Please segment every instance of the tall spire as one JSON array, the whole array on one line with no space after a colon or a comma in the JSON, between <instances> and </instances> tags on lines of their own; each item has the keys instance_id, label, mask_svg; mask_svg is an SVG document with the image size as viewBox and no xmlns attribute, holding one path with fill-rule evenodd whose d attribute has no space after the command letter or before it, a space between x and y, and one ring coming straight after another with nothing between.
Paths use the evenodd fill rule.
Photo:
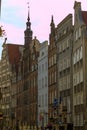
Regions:
<instances>
[{"instance_id":1,"label":"tall spire","mask_svg":"<svg viewBox=\"0 0 87 130\"><path fill-rule=\"evenodd\" d=\"M31 25L29 13L29 2L27 2L28 6L28 16L26 26L27 29L31 29L30 25L31 27Z\"/></svg>"},{"instance_id":2,"label":"tall spire","mask_svg":"<svg viewBox=\"0 0 87 130\"><path fill-rule=\"evenodd\" d=\"M50 26L52 27L56 25L54 25L53 15L52 14L51 22Z\"/></svg>"},{"instance_id":3,"label":"tall spire","mask_svg":"<svg viewBox=\"0 0 87 130\"><path fill-rule=\"evenodd\" d=\"M29 12L29 2L27 2L28 6L28 19L27 17L28 23L30 21Z\"/></svg>"},{"instance_id":4,"label":"tall spire","mask_svg":"<svg viewBox=\"0 0 87 130\"><path fill-rule=\"evenodd\" d=\"M31 25L29 13L29 2L27 2L28 6L28 15L26 25L26 30L24 31L25 37L25 45L28 46L29 44L30 42L31 44L32 38L32 34Z\"/></svg>"},{"instance_id":5,"label":"tall spire","mask_svg":"<svg viewBox=\"0 0 87 130\"><path fill-rule=\"evenodd\" d=\"M52 14L50 26L51 28L51 34L53 34L54 36L55 32L55 26L53 18L53 16Z\"/></svg>"}]
</instances>

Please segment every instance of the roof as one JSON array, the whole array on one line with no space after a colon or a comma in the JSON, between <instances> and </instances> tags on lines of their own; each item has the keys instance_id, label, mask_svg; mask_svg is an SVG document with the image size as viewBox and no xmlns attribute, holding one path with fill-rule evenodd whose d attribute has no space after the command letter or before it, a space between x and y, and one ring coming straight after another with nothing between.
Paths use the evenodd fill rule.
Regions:
<instances>
[{"instance_id":1,"label":"roof","mask_svg":"<svg viewBox=\"0 0 87 130\"><path fill-rule=\"evenodd\" d=\"M7 44L8 52L9 60L10 64L13 64L11 65L16 64L19 62L19 61L21 57L20 47L24 46L23 45L9 44Z\"/></svg>"},{"instance_id":2,"label":"roof","mask_svg":"<svg viewBox=\"0 0 87 130\"><path fill-rule=\"evenodd\" d=\"M83 20L87 27L87 11L82 11L82 16Z\"/></svg>"}]
</instances>

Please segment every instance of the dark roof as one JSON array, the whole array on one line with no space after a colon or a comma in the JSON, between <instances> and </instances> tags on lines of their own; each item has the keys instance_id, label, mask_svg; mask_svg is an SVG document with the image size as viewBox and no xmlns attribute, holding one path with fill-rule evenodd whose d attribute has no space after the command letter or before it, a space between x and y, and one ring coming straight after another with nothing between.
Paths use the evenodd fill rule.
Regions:
<instances>
[{"instance_id":1,"label":"dark roof","mask_svg":"<svg viewBox=\"0 0 87 130\"><path fill-rule=\"evenodd\" d=\"M9 60L10 64L13 64L11 65L16 64L19 62L19 61L21 57L21 53L19 49L19 48L23 46L23 45L9 44L7 44L8 52Z\"/></svg>"},{"instance_id":2,"label":"dark roof","mask_svg":"<svg viewBox=\"0 0 87 130\"><path fill-rule=\"evenodd\" d=\"M87 11L82 11L82 16L83 20L87 27Z\"/></svg>"}]
</instances>

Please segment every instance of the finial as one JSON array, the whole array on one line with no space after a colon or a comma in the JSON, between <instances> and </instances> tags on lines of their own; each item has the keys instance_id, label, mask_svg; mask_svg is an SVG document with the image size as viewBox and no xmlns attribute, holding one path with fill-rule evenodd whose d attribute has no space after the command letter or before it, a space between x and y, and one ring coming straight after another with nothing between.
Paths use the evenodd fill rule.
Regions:
<instances>
[{"instance_id":1,"label":"finial","mask_svg":"<svg viewBox=\"0 0 87 130\"><path fill-rule=\"evenodd\" d=\"M52 23L54 23L53 16L52 14Z\"/></svg>"}]
</instances>

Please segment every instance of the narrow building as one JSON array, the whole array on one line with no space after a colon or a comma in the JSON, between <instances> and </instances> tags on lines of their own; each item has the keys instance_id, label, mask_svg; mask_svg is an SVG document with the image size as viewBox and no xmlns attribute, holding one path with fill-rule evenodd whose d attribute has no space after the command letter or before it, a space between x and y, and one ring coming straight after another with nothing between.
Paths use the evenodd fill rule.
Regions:
<instances>
[{"instance_id":1,"label":"narrow building","mask_svg":"<svg viewBox=\"0 0 87 130\"><path fill-rule=\"evenodd\" d=\"M70 14L64 18L57 26L56 38L57 50L57 69L58 67L57 71L58 75L57 79L58 78L57 82L58 92L58 113L59 111L58 116L59 114L58 122L59 128L61 127L65 129L67 129L68 125L68 124L72 124L72 106L73 100L72 102L73 97L71 96L73 96L72 87L72 53L73 37L73 31L72 18L72 14Z\"/></svg>"},{"instance_id":2,"label":"narrow building","mask_svg":"<svg viewBox=\"0 0 87 130\"><path fill-rule=\"evenodd\" d=\"M49 42L45 41L44 42L40 44L39 54L38 61L38 127L46 127L46 126L48 123L48 43Z\"/></svg>"},{"instance_id":3,"label":"narrow building","mask_svg":"<svg viewBox=\"0 0 87 130\"><path fill-rule=\"evenodd\" d=\"M87 113L87 63L86 59L87 55L87 11L82 11L81 6L81 2L79 2L75 1L74 6L74 37L73 41L74 39L73 46L73 117L74 129L77 130L83 130L87 129L87 115L86 117Z\"/></svg>"},{"instance_id":4,"label":"narrow building","mask_svg":"<svg viewBox=\"0 0 87 130\"><path fill-rule=\"evenodd\" d=\"M16 119L16 93L17 93L16 88L16 72L13 74L12 72L17 70L19 61L21 56L21 53L20 48L22 48L22 46L21 45L6 43L6 38L4 44L3 42L3 47L1 59L0 73L0 77L1 81L0 82L0 87L2 95L1 103L0 104L1 104L1 108L3 115L3 125L4 123L3 127L7 128L9 127L13 127L13 120ZM15 87L11 84L15 83ZM12 80L13 76L15 80L14 81ZM17 122L14 122L14 126L15 124Z\"/></svg>"},{"instance_id":5,"label":"narrow building","mask_svg":"<svg viewBox=\"0 0 87 130\"><path fill-rule=\"evenodd\" d=\"M55 23L54 25L53 15L52 17L50 27L51 31L50 29L49 41L48 54L48 105L49 103L48 109L49 119L48 126L54 124L52 125L56 124L53 122L56 122L55 118L57 118L57 111L56 113L55 111L55 102L54 104L55 98L57 101L57 95L58 97L57 92L58 94L57 89L58 91L57 86L57 62L56 64L57 58L57 47L55 41ZM56 114L55 116L55 112Z\"/></svg>"}]
</instances>

